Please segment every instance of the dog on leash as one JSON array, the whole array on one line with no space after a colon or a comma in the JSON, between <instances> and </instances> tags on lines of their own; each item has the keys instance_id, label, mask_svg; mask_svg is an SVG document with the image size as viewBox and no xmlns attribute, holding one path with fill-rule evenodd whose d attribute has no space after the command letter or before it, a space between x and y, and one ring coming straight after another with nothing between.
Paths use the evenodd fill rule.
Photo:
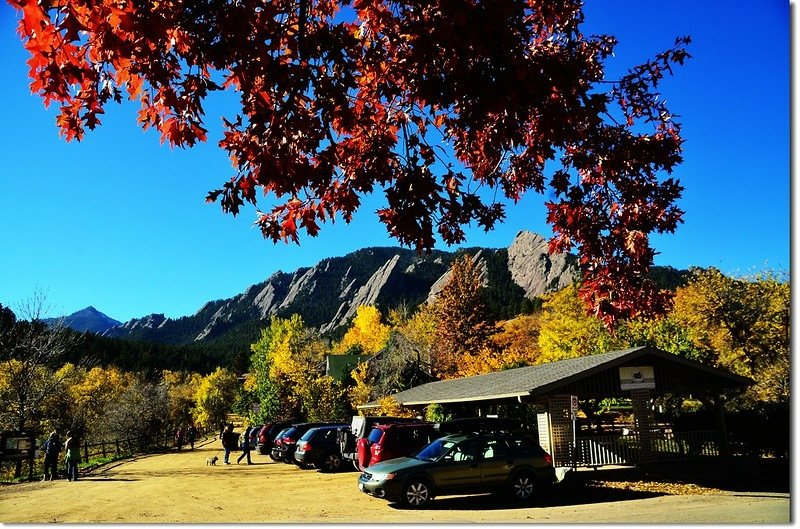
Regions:
<instances>
[{"instance_id":1,"label":"dog on leash","mask_svg":"<svg viewBox=\"0 0 800 529\"><path fill-rule=\"evenodd\" d=\"M218 456L214 455L213 457L207 458L206 462L207 466L216 466L216 464L218 460Z\"/></svg>"}]
</instances>

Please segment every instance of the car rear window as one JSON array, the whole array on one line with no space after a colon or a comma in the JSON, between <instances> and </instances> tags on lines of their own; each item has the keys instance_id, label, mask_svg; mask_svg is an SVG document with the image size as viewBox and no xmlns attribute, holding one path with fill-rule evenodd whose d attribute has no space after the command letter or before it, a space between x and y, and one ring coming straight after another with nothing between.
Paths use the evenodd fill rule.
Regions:
<instances>
[{"instance_id":1,"label":"car rear window","mask_svg":"<svg viewBox=\"0 0 800 529\"><path fill-rule=\"evenodd\" d=\"M291 428L287 429L281 437L288 437L294 439L298 438L298 429L293 427L294 428Z\"/></svg>"},{"instance_id":2,"label":"car rear window","mask_svg":"<svg viewBox=\"0 0 800 529\"><path fill-rule=\"evenodd\" d=\"M310 429L306 432L300 438L300 440L305 441L307 441L311 439L318 431L319 430L313 428L311 429Z\"/></svg>"},{"instance_id":3,"label":"car rear window","mask_svg":"<svg viewBox=\"0 0 800 529\"><path fill-rule=\"evenodd\" d=\"M370 443L375 443L379 442L383 434L383 430L382 430L378 428L373 428L368 437L368 441L372 442Z\"/></svg>"},{"instance_id":4,"label":"car rear window","mask_svg":"<svg viewBox=\"0 0 800 529\"><path fill-rule=\"evenodd\" d=\"M512 454L519 455L528 455L541 456L544 452L540 445L530 438L517 438L509 440L509 448Z\"/></svg>"}]
</instances>

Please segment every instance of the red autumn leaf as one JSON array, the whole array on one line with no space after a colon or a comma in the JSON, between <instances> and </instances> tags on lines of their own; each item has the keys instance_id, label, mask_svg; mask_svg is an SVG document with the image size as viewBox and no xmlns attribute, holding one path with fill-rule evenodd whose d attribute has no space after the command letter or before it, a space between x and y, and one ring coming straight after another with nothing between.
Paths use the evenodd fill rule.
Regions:
<instances>
[{"instance_id":1,"label":"red autumn leaf","mask_svg":"<svg viewBox=\"0 0 800 529\"><path fill-rule=\"evenodd\" d=\"M487 187L516 202L528 191L555 194L547 204L547 220L554 228L551 251L578 250L585 283L587 305L610 324L636 311L656 312L665 306L663 298L642 280L653 260L648 234L675 231L683 212L675 205L682 192L679 182L657 176L671 173L681 161L681 130L657 90L663 77L687 58L688 36L677 39L674 47L633 68L618 81L604 79L604 61L614 53L614 37L589 37L580 28L583 18L579 2L449 2L434 0L420 4L374 0L312 0L301 2L119 2L115 0L72 0L54 3L31 0L9 0L21 13L18 31L28 51L32 91L62 107L57 123L66 140L81 139L85 128L97 125L105 103L125 91L130 99L142 100L138 123L160 130L162 143L183 147L206 140L202 102L213 90L234 90L241 97L235 120L227 121L220 145L229 155L237 176L206 197L234 215L246 200L257 206L257 188L279 200L271 214L259 213L257 223L266 239L299 241L299 230L314 236L327 218L351 219L363 195L381 188L388 203L376 213L391 235L421 251L431 250L438 236L447 243L464 240L463 226L474 222L488 230L504 217L504 206L489 194L470 194L467 182ZM225 78L220 87L210 80L212 70ZM624 115L621 126L608 116Z\"/></svg>"}]
</instances>

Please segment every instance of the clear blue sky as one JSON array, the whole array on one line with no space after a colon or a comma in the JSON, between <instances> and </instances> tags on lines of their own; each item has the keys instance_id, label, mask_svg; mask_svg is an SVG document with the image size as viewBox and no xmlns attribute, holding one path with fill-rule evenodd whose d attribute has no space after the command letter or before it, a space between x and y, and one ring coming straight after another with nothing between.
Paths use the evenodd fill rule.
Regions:
<instances>
[{"instance_id":1,"label":"clear blue sky","mask_svg":"<svg viewBox=\"0 0 800 529\"><path fill-rule=\"evenodd\" d=\"M142 132L135 122L135 106L109 105L102 125L79 143L64 143L54 124L54 108L46 112L39 98L29 94L25 52L16 34L16 13L6 2L0 2L0 102L0 124L0 303L14 308L38 287L46 291L54 314L67 314L90 305L121 321L155 312L177 317L194 313L206 301L234 296L278 270L288 271L367 246L396 245L373 213L382 203L381 195L366 199L352 224L326 224L318 238L303 238L300 246L266 242L252 225L255 215L251 207L235 219L203 201L206 193L233 175L228 159L217 146L220 114L233 115L222 96L207 106L207 122L212 131L209 143L186 151L160 146L157 134ZM714 266L737 276L765 268L789 270L789 4L784 0L643 2L639 0L587 0L585 32L614 34L620 41L612 66L618 70L636 64L671 46L676 36L692 35L691 60L662 86L672 111L682 116L685 162L676 172L686 189L680 206L687 212L676 234L654 238L657 264L679 267ZM531 194L509 213L507 221L488 235L478 228L468 231L468 246L507 247L519 230L526 229L550 236L541 195Z\"/></svg>"}]
</instances>

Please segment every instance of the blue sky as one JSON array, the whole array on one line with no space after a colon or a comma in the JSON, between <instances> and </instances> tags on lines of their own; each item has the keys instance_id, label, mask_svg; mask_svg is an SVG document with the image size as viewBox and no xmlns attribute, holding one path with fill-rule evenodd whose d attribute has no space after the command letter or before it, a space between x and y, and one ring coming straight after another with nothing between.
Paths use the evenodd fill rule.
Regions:
<instances>
[{"instance_id":1,"label":"blue sky","mask_svg":"<svg viewBox=\"0 0 800 529\"><path fill-rule=\"evenodd\" d=\"M37 288L46 292L54 314L67 314L90 305L121 321L155 312L175 317L194 313L206 301L234 296L278 270L288 271L367 246L397 246L373 212L384 204L381 196L367 197L352 224L326 224L317 238L303 238L300 245L266 242L252 225L255 215L251 207L235 218L204 202L204 195L233 175L228 159L217 146L220 114L233 115L229 97L216 97L206 106L210 143L185 151L160 145L157 133L145 133L136 125L134 105L108 105L102 125L80 142L67 143L58 136L52 107L48 112L28 88L26 54L16 34L16 13L6 2L0 2L0 102L0 194L0 303L14 308ZM671 46L676 36L692 35L691 60L662 86L666 99L683 124L684 162L676 172L686 189L680 205L687 212L676 234L655 237L656 264L679 267L716 266L726 273L741 275L766 268L789 271L789 5L786 1L644 2L640 0L587 0L585 33L613 33L620 41L609 71L617 73ZM527 229L550 237L541 196L532 193L509 211L507 220L487 235L479 228L468 230L467 246L507 247L519 230Z\"/></svg>"}]
</instances>

